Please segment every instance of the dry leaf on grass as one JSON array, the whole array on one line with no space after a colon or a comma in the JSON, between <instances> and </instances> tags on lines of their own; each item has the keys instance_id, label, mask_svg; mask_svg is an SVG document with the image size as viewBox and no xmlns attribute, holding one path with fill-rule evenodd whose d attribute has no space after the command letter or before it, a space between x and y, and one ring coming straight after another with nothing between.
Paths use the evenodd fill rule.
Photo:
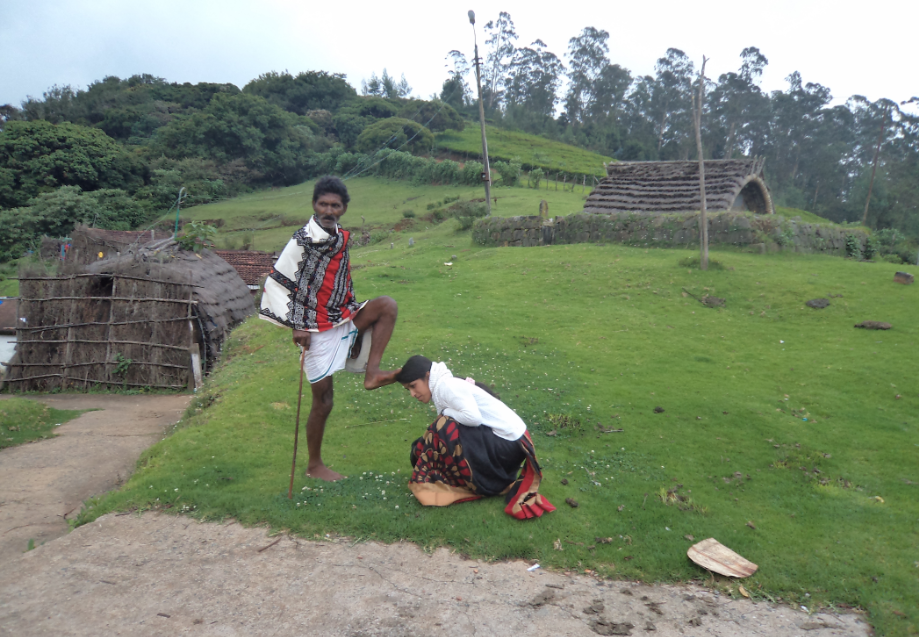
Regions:
<instances>
[{"instance_id":1,"label":"dry leaf on grass","mask_svg":"<svg viewBox=\"0 0 919 637\"><path fill-rule=\"evenodd\" d=\"M741 595L746 598L750 598L750 594L747 591L743 586L744 585L740 585L739 584L738 589Z\"/></svg>"},{"instance_id":2,"label":"dry leaf on grass","mask_svg":"<svg viewBox=\"0 0 919 637\"><path fill-rule=\"evenodd\" d=\"M563 551L563 548L560 540L556 539L553 544L555 550L559 551Z\"/></svg>"}]
</instances>

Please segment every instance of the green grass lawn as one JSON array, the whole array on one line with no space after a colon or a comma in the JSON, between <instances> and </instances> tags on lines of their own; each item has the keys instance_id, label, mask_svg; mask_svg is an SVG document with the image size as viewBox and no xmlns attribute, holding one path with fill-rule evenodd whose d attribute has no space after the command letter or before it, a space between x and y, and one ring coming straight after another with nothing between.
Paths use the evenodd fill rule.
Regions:
<instances>
[{"instance_id":1,"label":"green grass lawn","mask_svg":"<svg viewBox=\"0 0 919 637\"><path fill-rule=\"evenodd\" d=\"M312 213L311 203L314 180L294 186L256 193L216 203L189 208L181 216L190 220L224 220L217 239L217 246L238 248L247 233L254 237L253 250L281 250L296 229L302 226ZM438 204L446 198L459 197L463 200L484 197L482 187L454 186L413 186L410 182L371 177L360 177L347 182L352 201L341 223L349 230L390 228L404 219L403 212L410 211L415 215L413 231L423 231L427 224L420 218L428 213L428 204ZM546 181L540 190L522 187L496 187L491 192L497 200L492 209L495 216L538 215L540 200L547 200L550 215L565 215L581 211L590 188L583 192L579 186L574 191L556 190L554 182L546 189ZM408 237L400 238L404 243Z\"/></svg>"},{"instance_id":2,"label":"green grass lawn","mask_svg":"<svg viewBox=\"0 0 919 637\"><path fill-rule=\"evenodd\" d=\"M486 125L486 130L489 158L493 161L508 161L517 157L524 165L541 167L553 175L557 172L593 175L600 177L607 176L602 164L614 161L613 159L575 146L520 132L511 131ZM463 131L450 130L439 133L435 136L437 147L445 150L482 156L481 128L477 125L466 125Z\"/></svg>"},{"instance_id":3,"label":"green grass lawn","mask_svg":"<svg viewBox=\"0 0 919 637\"><path fill-rule=\"evenodd\" d=\"M830 220L819 216L813 213L803 210L794 208L790 208L775 206L775 213L788 219L793 219L796 217L800 217L801 221L807 223L827 225L838 225Z\"/></svg>"},{"instance_id":4,"label":"green grass lawn","mask_svg":"<svg viewBox=\"0 0 919 637\"><path fill-rule=\"evenodd\" d=\"M83 411L63 410L52 409L37 401L14 397L10 397L0 400L0 449L57 436L54 432L56 425L64 423L80 415Z\"/></svg>"},{"instance_id":5,"label":"green grass lawn","mask_svg":"<svg viewBox=\"0 0 919 637\"><path fill-rule=\"evenodd\" d=\"M915 371L918 287L892 284L895 266L816 255L713 253L725 268L703 272L678 265L695 252L591 245L479 249L451 221L414 235L416 246L407 248L406 233L396 234L393 249L382 243L353 251L355 286L360 299L387 294L399 300L400 317L383 365L394 368L415 352L446 362L456 373L494 384L504 400L528 422L546 475L542 491L560 510L536 521L518 522L503 513L503 501L492 499L441 509L420 508L406 488L409 445L435 417L430 407L413 401L400 386L365 392L358 377L340 373L324 449L325 462L350 477L334 486L304 479L305 448L301 454L293 503L286 498L297 396L297 353L287 331L253 318L235 331L225 347L225 359L174 433L143 454L137 471L122 490L88 503L79 524L112 510L161 508L209 519L234 518L245 524L265 524L308 537L329 532L388 542L406 540L488 559L528 558L549 567L596 570L604 576L652 581L710 580L685 557L690 543L712 536L760 566L743 585L754 597L816 607L863 606L879 634L914 634L919 628L919 396ZM709 309L682 293L682 287L697 295L725 297L725 308ZM895 327L886 333L853 329L860 320L885 320ZM815 311L803 303L814 297L830 297L831 306ZM736 595L736 583L718 578L710 583Z\"/></svg>"}]
</instances>

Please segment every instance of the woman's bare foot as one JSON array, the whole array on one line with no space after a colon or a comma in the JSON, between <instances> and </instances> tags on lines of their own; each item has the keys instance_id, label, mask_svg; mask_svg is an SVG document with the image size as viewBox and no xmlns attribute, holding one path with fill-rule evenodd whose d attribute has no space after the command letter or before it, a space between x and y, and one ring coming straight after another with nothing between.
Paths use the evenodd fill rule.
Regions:
<instances>
[{"instance_id":1,"label":"woman's bare foot","mask_svg":"<svg viewBox=\"0 0 919 637\"><path fill-rule=\"evenodd\" d=\"M306 477L309 477L331 482L342 480L344 476L330 469L321 463L315 465L309 464L305 473Z\"/></svg>"},{"instance_id":2,"label":"woman's bare foot","mask_svg":"<svg viewBox=\"0 0 919 637\"><path fill-rule=\"evenodd\" d=\"M364 386L366 390L371 390L397 382L396 381L396 377L402 369L401 368L391 371L385 371L377 370L376 372L372 372L368 369L365 374Z\"/></svg>"}]
</instances>

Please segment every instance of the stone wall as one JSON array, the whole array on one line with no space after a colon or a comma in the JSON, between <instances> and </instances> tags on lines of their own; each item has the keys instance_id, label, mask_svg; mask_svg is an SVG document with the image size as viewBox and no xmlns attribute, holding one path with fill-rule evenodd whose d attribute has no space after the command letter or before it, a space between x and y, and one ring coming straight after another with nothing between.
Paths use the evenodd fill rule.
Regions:
<instances>
[{"instance_id":1,"label":"stone wall","mask_svg":"<svg viewBox=\"0 0 919 637\"><path fill-rule=\"evenodd\" d=\"M473 228L473 240L480 245L529 247L543 245L583 243L618 243L643 247L694 247L699 245L699 213L681 214L621 213L605 214L589 214L579 213L547 220L537 216L526 216L505 218L491 217L477 221ZM746 212L722 212L708 214L709 242L711 246L731 246L754 252L789 250L800 252L823 252L845 256L846 235L855 235L863 248L868 235L863 228L804 223L796 219L790 220L778 215L756 215Z\"/></svg>"}]
</instances>

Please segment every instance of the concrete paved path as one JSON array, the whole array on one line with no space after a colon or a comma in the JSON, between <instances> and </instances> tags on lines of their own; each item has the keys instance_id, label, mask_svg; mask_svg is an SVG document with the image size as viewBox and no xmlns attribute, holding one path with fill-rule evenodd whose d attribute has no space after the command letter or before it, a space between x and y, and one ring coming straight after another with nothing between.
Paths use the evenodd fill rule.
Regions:
<instances>
[{"instance_id":1,"label":"concrete paved path","mask_svg":"<svg viewBox=\"0 0 919 637\"><path fill-rule=\"evenodd\" d=\"M43 396L35 399L53 408L65 410L99 409L84 414L56 428L57 437L0 451L0 567L24 553L31 538L38 545L65 534L68 529L67 519L79 513L83 501L117 487L132 473L140 453L161 438L168 427L178 421L191 399L191 395L156 395L136 396L93 394L63 394Z\"/></svg>"}]
</instances>

